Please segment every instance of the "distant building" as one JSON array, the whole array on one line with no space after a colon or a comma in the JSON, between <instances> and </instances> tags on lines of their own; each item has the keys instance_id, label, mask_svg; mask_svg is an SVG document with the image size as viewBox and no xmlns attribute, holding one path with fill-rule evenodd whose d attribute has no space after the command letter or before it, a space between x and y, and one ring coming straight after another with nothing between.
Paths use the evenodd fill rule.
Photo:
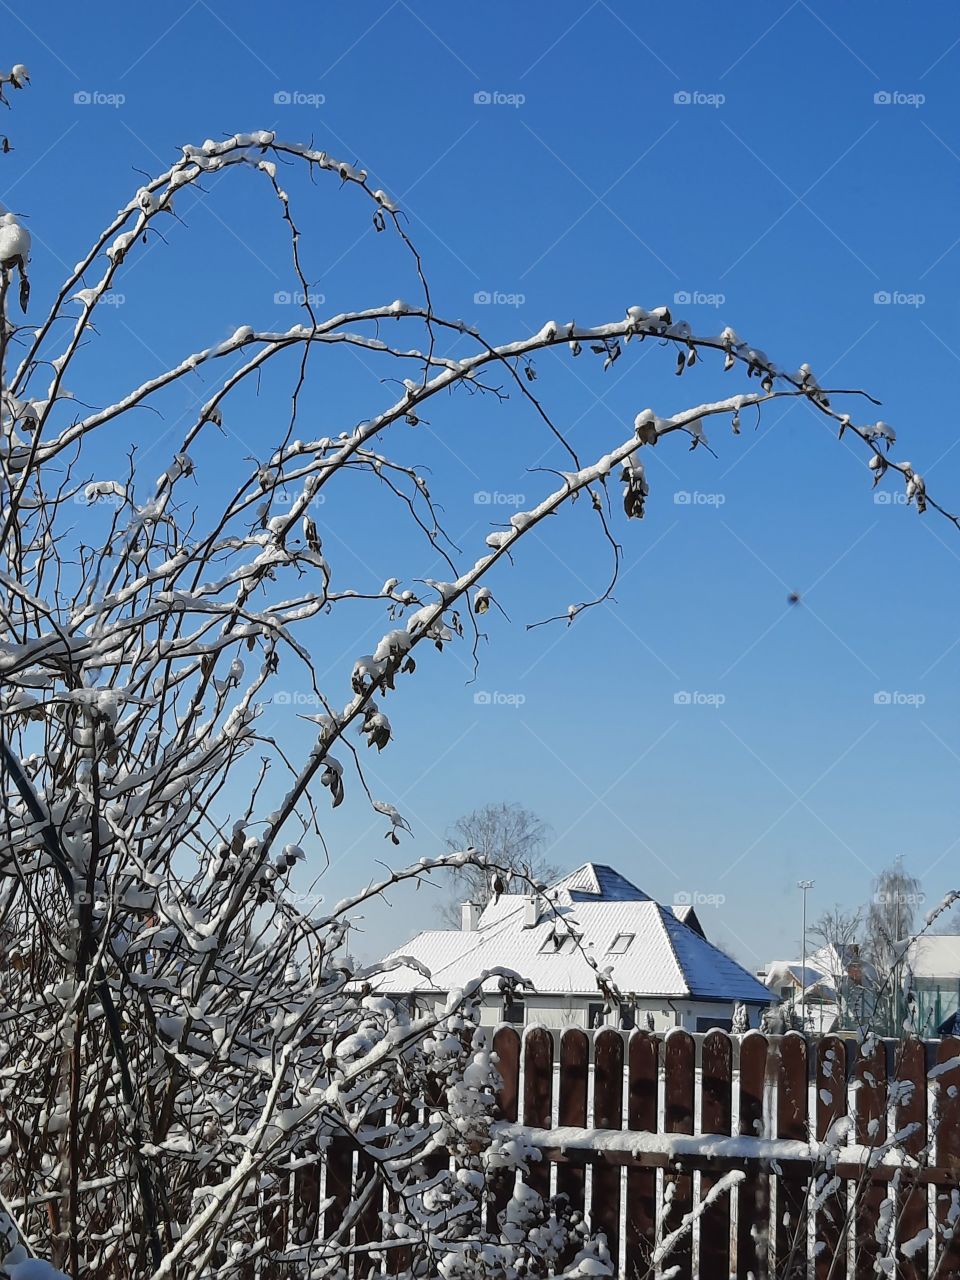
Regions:
<instances>
[{"instance_id":1,"label":"distant building","mask_svg":"<svg viewBox=\"0 0 960 1280\"><path fill-rule=\"evenodd\" d=\"M960 934L924 934L912 940L906 948L903 968L904 1008L904 1022L919 1034L929 1036L957 1034L960 1010Z\"/></svg>"},{"instance_id":2,"label":"distant building","mask_svg":"<svg viewBox=\"0 0 960 1280\"><path fill-rule=\"evenodd\" d=\"M746 970L708 941L692 906L672 908L659 904L608 865L587 863L555 883L543 898L509 893L482 908L466 902L462 910L462 929L425 930L386 959L396 967L380 976L375 985L381 993L408 998L419 1012L440 1007L449 995L485 971L506 967L531 982L531 987L506 1000L495 977L483 983L481 1021L490 1026L502 1021L588 1028L603 1025L659 1030L681 1025L692 1032L730 1026L735 1003L742 1002L751 1014L750 1025L756 1026L760 1010L770 1003L770 992ZM609 974L623 998L616 1008L604 1010L604 999L584 953Z\"/></svg>"},{"instance_id":3,"label":"distant building","mask_svg":"<svg viewBox=\"0 0 960 1280\"><path fill-rule=\"evenodd\" d=\"M858 944L827 944L808 956L805 967L799 960L773 960L758 975L776 999L791 1006L799 1016L802 1009L806 1031L822 1034L871 1024L876 983L874 967L862 958Z\"/></svg>"}]
</instances>

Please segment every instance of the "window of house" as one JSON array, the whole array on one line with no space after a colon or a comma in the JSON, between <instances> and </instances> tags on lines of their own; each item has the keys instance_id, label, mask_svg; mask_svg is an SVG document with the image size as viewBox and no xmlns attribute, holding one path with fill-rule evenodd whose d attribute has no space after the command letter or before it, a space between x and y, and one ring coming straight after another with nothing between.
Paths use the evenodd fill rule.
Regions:
<instances>
[{"instance_id":1,"label":"window of house","mask_svg":"<svg viewBox=\"0 0 960 1280\"><path fill-rule=\"evenodd\" d=\"M629 948L635 938L635 934L629 933L619 933L613 940L609 948L608 954L624 954Z\"/></svg>"},{"instance_id":2,"label":"window of house","mask_svg":"<svg viewBox=\"0 0 960 1280\"><path fill-rule=\"evenodd\" d=\"M779 992L782 999L786 999L791 996L793 989L791 985L780 986Z\"/></svg>"},{"instance_id":3,"label":"window of house","mask_svg":"<svg viewBox=\"0 0 960 1280\"><path fill-rule=\"evenodd\" d=\"M636 1009L630 1004L625 1002L621 1002L619 1015L620 1021L620 1028L623 1030L633 1030L636 1026Z\"/></svg>"},{"instance_id":4,"label":"window of house","mask_svg":"<svg viewBox=\"0 0 960 1280\"><path fill-rule=\"evenodd\" d=\"M504 1022L522 1026L525 1021L525 1003L523 998L514 997L510 1003L504 1002L502 1018Z\"/></svg>"},{"instance_id":5,"label":"window of house","mask_svg":"<svg viewBox=\"0 0 960 1280\"><path fill-rule=\"evenodd\" d=\"M576 951L576 940L572 935L564 931L550 930L540 947L540 953L553 954L568 954Z\"/></svg>"},{"instance_id":6,"label":"window of house","mask_svg":"<svg viewBox=\"0 0 960 1280\"><path fill-rule=\"evenodd\" d=\"M598 1028L605 1025L604 1012L604 1006L602 1002L588 1003L588 1027L592 1029Z\"/></svg>"}]
</instances>

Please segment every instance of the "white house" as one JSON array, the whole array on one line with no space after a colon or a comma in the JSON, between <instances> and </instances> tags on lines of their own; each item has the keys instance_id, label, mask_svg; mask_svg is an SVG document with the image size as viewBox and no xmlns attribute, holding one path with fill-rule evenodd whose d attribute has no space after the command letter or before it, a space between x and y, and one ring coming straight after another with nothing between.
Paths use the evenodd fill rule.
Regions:
<instances>
[{"instance_id":1,"label":"white house","mask_svg":"<svg viewBox=\"0 0 960 1280\"><path fill-rule=\"evenodd\" d=\"M691 907L672 909L656 902L608 865L587 863L552 885L545 901L532 895L506 894L482 908L465 902L461 929L426 930L386 959L397 967L379 977L375 986L384 994L409 998L419 1011L441 1006L448 995L489 969L508 968L531 984L510 1000L504 998L497 977L485 982L482 989L482 1023L537 1023L553 1027L610 1025L664 1030L679 1025L696 1032L730 1024L735 1002L742 1002L749 1010L751 1026L757 1024L759 1011L771 1002L770 992L746 970L708 941ZM583 952L609 975L624 999L620 1007L606 1013L596 974Z\"/></svg>"},{"instance_id":2,"label":"white house","mask_svg":"<svg viewBox=\"0 0 960 1280\"><path fill-rule=\"evenodd\" d=\"M957 1034L960 1029L960 934L937 934L924 933L911 940L906 950L903 977L905 1008L904 1021L920 1034L927 1036Z\"/></svg>"},{"instance_id":3,"label":"white house","mask_svg":"<svg viewBox=\"0 0 960 1280\"><path fill-rule=\"evenodd\" d=\"M864 959L857 944L828 943L808 956L805 969L800 961L772 960L759 977L781 1002L791 1005L798 1015L803 1008L806 1031L824 1034L846 1027L856 1027L869 1021L875 996L876 974L874 967Z\"/></svg>"}]
</instances>

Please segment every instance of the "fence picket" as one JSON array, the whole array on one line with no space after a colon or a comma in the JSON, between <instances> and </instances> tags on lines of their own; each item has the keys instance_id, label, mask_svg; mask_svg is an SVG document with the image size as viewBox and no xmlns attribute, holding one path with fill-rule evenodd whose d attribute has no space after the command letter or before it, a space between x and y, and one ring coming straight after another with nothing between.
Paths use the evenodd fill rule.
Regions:
<instances>
[{"instance_id":1,"label":"fence picket","mask_svg":"<svg viewBox=\"0 0 960 1280\"><path fill-rule=\"evenodd\" d=\"M862 1052L854 1067L854 1077L858 1084L854 1095L855 1140L874 1149L885 1141L887 1134L886 1116L887 1088L886 1048L882 1040L876 1040L867 1054ZM882 1205L887 1195L887 1185L863 1173L851 1189L856 1201L852 1210L855 1223L855 1275L873 1275L875 1261L881 1252L881 1245L876 1238L876 1228Z\"/></svg>"},{"instance_id":2,"label":"fence picket","mask_svg":"<svg viewBox=\"0 0 960 1280\"><path fill-rule=\"evenodd\" d=\"M550 1128L552 1121L553 1061L553 1039L549 1031L541 1027L535 1027L527 1032L524 1039L523 1124L533 1127ZM550 1164L544 1159L539 1162L533 1163L524 1178L525 1183L544 1198L550 1195Z\"/></svg>"},{"instance_id":3,"label":"fence picket","mask_svg":"<svg viewBox=\"0 0 960 1280\"><path fill-rule=\"evenodd\" d=\"M960 1037L947 1037L941 1041L937 1055L937 1069L936 1084L938 1101L937 1166L949 1168L954 1176L953 1185L938 1187L936 1192L938 1228L936 1278L960 1276ZM941 1234L945 1228L952 1233L946 1238ZM948 1069L944 1069L947 1063L954 1063Z\"/></svg>"},{"instance_id":4,"label":"fence picket","mask_svg":"<svg viewBox=\"0 0 960 1280\"><path fill-rule=\"evenodd\" d=\"M519 1034L513 1027L504 1025L498 1028L493 1037L493 1048L497 1058L497 1069L501 1079L501 1087L498 1094L498 1111L501 1119L508 1122L517 1122L518 1113L521 1042ZM495 1232L498 1228L498 1216L505 1208L511 1197L515 1180L513 1174L502 1173L495 1178L488 1198L487 1211L487 1228Z\"/></svg>"},{"instance_id":5,"label":"fence picket","mask_svg":"<svg viewBox=\"0 0 960 1280\"><path fill-rule=\"evenodd\" d=\"M732 1046L730 1038L722 1031L715 1030L708 1033L703 1041L701 1075L701 1132L727 1135L731 1134L732 1114ZM727 1194L721 1196L703 1212L700 1221L699 1280L729 1280L730 1272L731 1196ZM700 1201L704 1200L721 1176L703 1172L700 1181Z\"/></svg>"},{"instance_id":6,"label":"fence picket","mask_svg":"<svg viewBox=\"0 0 960 1280\"><path fill-rule=\"evenodd\" d=\"M809 1178L801 1175L791 1176L783 1174L777 1177L776 1204L776 1263L778 1280L799 1280L807 1275L807 1219L806 1206ZM805 1141L807 1137L807 1045L804 1036L797 1032L790 1032L779 1041L777 1092L777 1137Z\"/></svg>"},{"instance_id":7,"label":"fence picket","mask_svg":"<svg viewBox=\"0 0 960 1280\"><path fill-rule=\"evenodd\" d=\"M894 1078L910 1088L908 1093L898 1092L894 1131L903 1132L912 1126L915 1130L902 1140L903 1148L909 1155L920 1157L927 1144L926 1048L921 1040L907 1040L900 1045L896 1054ZM897 1257L900 1280L926 1280L928 1273L927 1251L925 1247L905 1256L899 1246L915 1239L928 1225L928 1192L926 1186L911 1186L907 1182L901 1195L897 1210Z\"/></svg>"},{"instance_id":8,"label":"fence picket","mask_svg":"<svg viewBox=\"0 0 960 1280\"><path fill-rule=\"evenodd\" d=\"M655 1169L632 1167L627 1170L627 1202L625 1256L625 1273L627 1277L646 1275L650 1267L656 1240L657 1198L657 1173ZM646 1032L636 1031L630 1037L628 1059L628 1105L627 1126L630 1130L656 1133L658 1126L659 1038Z\"/></svg>"},{"instance_id":9,"label":"fence picket","mask_svg":"<svg viewBox=\"0 0 960 1280\"><path fill-rule=\"evenodd\" d=\"M624 1043L621 1034L610 1027L597 1032L594 1041L594 1127L618 1131L622 1126L622 1110L624 1055ZM618 1164L601 1163L595 1167L592 1184L591 1221L594 1229L602 1230L606 1236L612 1259L616 1267L619 1258L621 1169Z\"/></svg>"},{"instance_id":10,"label":"fence picket","mask_svg":"<svg viewBox=\"0 0 960 1280\"><path fill-rule=\"evenodd\" d=\"M563 1032L560 1043L560 1068L558 1088L558 1123L562 1126L585 1128L587 1124L587 1107L589 1060L589 1039L585 1031L575 1028L568 1028ZM585 1208L585 1166L572 1163L557 1165L557 1193L567 1195L571 1208L583 1212ZM560 1260L564 1269L571 1263L576 1250L571 1248Z\"/></svg>"},{"instance_id":11,"label":"fence picket","mask_svg":"<svg viewBox=\"0 0 960 1280\"><path fill-rule=\"evenodd\" d=\"M665 1127L667 1133L693 1134L694 1129L695 1061L695 1044L691 1035L678 1027L668 1032L664 1044ZM675 1166L666 1172L664 1180L665 1195L673 1188L669 1212L665 1217L662 1234L668 1234L678 1229L682 1220L693 1209L693 1180L691 1171ZM675 1280L692 1280L692 1238L689 1230L674 1246L665 1261Z\"/></svg>"},{"instance_id":12,"label":"fence picket","mask_svg":"<svg viewBox=\"0 0 960 1280\"><path fill-rule=\"evenodd\" d=\"M847 1273L846 1256L847 1184L840 1179L834 1191L827 1192L827 1186L835 1176L828 1170L821 1174L816 1188L819 1204L815 1218L815 1239L821 1246L815 1256L815 1280L843 1280ZM827 1139L833 1125L847 1115L847 1089L846 1048L843 1040L836 1036L827 1036L819 1041L816 1052L815 1075L816 1096L815 1103L815 1135L818 1140ZM841 1257L835 1261L838 1251L842 1251Z\"/></svg>"},{"instance_id":13,"label":"fence picket","mask_svg":"<svg viewBox=\"0 0 960 1280\"><path fill-rule=\"evenodd\" d=\"M738 1276L754 1275L760 1280L767 1280L767 1242L769 1226L769 1173L758 1167L750 1168L738 1191L738 1215L736 1272ZM739 1130L741 1135L755 1138L763 1135L764 1111L764 1096L769 1046L766 1036L752 1030L741 1038L739 1057Z\"/></svg>"}]
</instances>

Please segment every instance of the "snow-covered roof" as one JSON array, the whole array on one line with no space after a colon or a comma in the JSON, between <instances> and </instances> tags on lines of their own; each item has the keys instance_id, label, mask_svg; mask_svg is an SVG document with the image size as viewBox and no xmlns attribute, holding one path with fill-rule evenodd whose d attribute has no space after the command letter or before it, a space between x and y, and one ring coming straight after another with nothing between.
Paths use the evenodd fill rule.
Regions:
<instances>
[{"instance_id":1,"label":"snow-covered roof","mask_svg":"<svg viewBox=\"0 0 960 1280\"><path fill-rule=\"evenodd\" d=\"M393 962L408 957L428 969L429 979L411 965L401 965L375 980L379 990L400 993L428 990L446 992L464 985L485 970L509 968L528 980L539 994L590 995L597 993L596 975L577 946L563 941L568 920L582 936L582 947L601 969L610 968L613 981L623 993L645 997L688 998L768 1004L771 993L751 974L683 922L671 909L654 901L611 867L589 862L555 883L549 891L550 907L540 903L536 923L529 924L529 897L510 893L486 905L475 930L427 930L386 958ZM496 978L487 981L484 990L496 991Z\"/></svg>"},{"instance_id":2,"label":"snow-covered roof","mask_svg":"<svg viewBox=\"0 0 960 1280\"><path fill-rule=\"evenodd\" d=\"M955 982L960 980L960 934L925 934L911 941L906 953L907 968L915 977L930 978L944 978Z\"/></svg>"}]
</instances>

